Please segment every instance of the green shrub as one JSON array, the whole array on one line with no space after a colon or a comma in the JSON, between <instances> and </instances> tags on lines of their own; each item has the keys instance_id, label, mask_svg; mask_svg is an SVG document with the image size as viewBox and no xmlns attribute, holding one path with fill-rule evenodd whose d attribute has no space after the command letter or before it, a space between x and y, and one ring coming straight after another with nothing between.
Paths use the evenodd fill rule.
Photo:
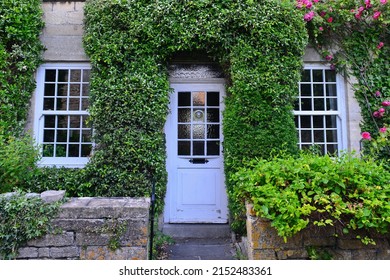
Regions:
<instances>
[{"instance_id":1,"label":"green shrub","mask_svg":"<svg viewBox=\"0 0 390 280\"><path fill-rule=\"evenodd\" d=\"M32 139L29 135L22 136L18 138L4 135L0 128L0 193L12 191L16 189L26 189L28 186L30 181L38 171L36 165L36 164L39 159L39 152Z\"/></svg>"},{"instance_id":2,"label":"green shrub","mask_svg":"<svg viewBox=\"0 0 390 280\"><path fill-rule=\"evenodd\" d=\"M60 202L47 204L38 197L27 198L24 193L19 192L8 198L3 195L0 195L0 215L1 219L0 228L0 259L12 259L16 257L20 246L22 246L28 241L42 236L50 230L50 221L58 212Z\"/></svg>"},{"instance_id":3,"label":"green shrub","mask_svg":"<svg viewBox=\"0 0 390 280\"><path fill-rule=\"evenodd\" d=\"M349 154L345 154L339 157L319 156L303 152L299 157L286 156L273 158L269 160L256 160L235 174L234 178L237 185L236 195L242 199L251 202L257 215L271 220L279 235L286 239L311 224L318 226L324 226L328 225L336 227L340 233L346 233L357 230L375 231L383 234L389 232L390 227L390 173L385 170L383 166L373 161L366 161ZM364 237L360 236L363 242L373 242L368 235Z\"/></svg>"},{"instance_id":4,"label":"green shrub","mask_svg":"<svg viewBox=\"0 0 390 280\"><path fill-rule=\"evenodd\" d=\"M41 54L43 50L43 46L39 39L43 26L41 4L41 0L2 0L0 3L0 127L3 127L6 132L13 135L17 135L24 129L28 108L30 98L35 87L34 74L35 71L41 61Z\"/></svg>"}]
</instances>

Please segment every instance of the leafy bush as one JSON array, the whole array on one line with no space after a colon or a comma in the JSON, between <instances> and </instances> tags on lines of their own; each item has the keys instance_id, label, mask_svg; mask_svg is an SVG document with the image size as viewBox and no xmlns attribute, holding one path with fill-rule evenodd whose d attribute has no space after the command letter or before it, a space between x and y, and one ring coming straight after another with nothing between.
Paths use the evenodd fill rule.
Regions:
<instances>
[{"instance_id":1,"label":"leafy bush","mask_svg":"<svg viewBox=\"0 0 390 280\"><path fill-rule=\"evenodd\" d=\"M26 118L30 98L35 87L34 73L41 60L41 54L43 50L43 46L39 40L39 36L43 27L41 4L41 0L2 0L0 3L0 127L3 127L6 132L12 135L17 135L23 130Z\"/></svg>"},{"instance_id":2,"label":"leafy bush","mask_svg":"<svg viewBox=\"0 0 390 280\"><path fill-rule=\"evenodd\" d=\"M337 227L340 232L347 233L356 230L373 230L380 233L390 232L390 173L385 170L383 166L373 161L366 161L349 154L345 154L339 157L321 156L306 153L302 153L300 157L285 156L281 157L275 157L270 160L257 160L252 162L235 174L234 178L237 185L236 195L242 199L246 199L253 203L255 211L257 215L271 220L279 235L285 238L289 237L312 224L319 226L324 226L328 225ZM360 236L364 242L373 241L368 237Z\"/></svg>"},{"instance_id":3,"label":"leafy bush","mask_svg":"<svg viewBox=\"0 0 390 280\"><path fill-rule=\"evenodd\" d=\"M12 136L5 136L0 128L0 193L12 191L16 189L26 189L28 186L30 181L38 171L36 165L36 164L39 159L39 152L30 136L26 135L19 138Z\"/></svg>"},{"instance_id":4,"label":"leafy bush","mask_svg":"<svg viewBox=\"0 0 390 280\"><path fill-rule=\"evenodd\" d=\"M11 259L16 257L19 249L23 244L29 240L40 237L47 233L50 229L50 221L58 212L60 202L47 204L38 197L33 197L29 198L23 193L19 192L8 198L3 195L0 195L0 215L1 219L0 228L0 259Z\"/></svg>"},{"instance_id":5,"label":"leafy bush","mask_svg":"<svg viewBox=\"0 0 390 280\"><path fill-rule=\"evenodd\" d=\"M91 83L91 117L95 131L96 151L87 168L87 177L91 179L91 188L101 195L120 195L139 196L149 193L152 179L157 180L157 197L161 206L165 192L166 180L165 161L166 156L163 129L168 111L169 87L167 66L174 55L179 52L201 51L220 64L227 75L228 85L223 127L224 133L224 151L226 175L228 179L241 165L244 158L258 156L267 157L271 148L284 146L292 152L296 151L296 134L291 112L293 99L298 93L298 83L302 66L301 58L307 43L307 32L298 12L290 1L234 1L230 0L182 1L116 1L90 0L85 5L85 28L84 45L93 65L93 73ZM241 224L233 226L244 209L231 195L235 187L228 182L233 229L240 230Z\"/></svg>"}]
</instances>

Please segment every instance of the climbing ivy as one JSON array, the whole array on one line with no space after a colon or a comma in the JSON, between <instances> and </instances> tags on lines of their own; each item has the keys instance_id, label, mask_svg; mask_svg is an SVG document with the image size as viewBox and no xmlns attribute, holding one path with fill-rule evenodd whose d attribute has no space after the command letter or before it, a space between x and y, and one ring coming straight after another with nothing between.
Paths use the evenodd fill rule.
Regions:
<instances>
[{"instance_id":1,"label":"climbing ivy","mask_svg":"<svg viewBox=\"0 0 390 280\"><path fill-rule=\"evenodd\" d=\"M34 73L41 60L41 55L43 47L39 39L39 36L43 27L41 4L41 0L2 0L0 3L0 126L4 132L10 135L17 136L23 131L27 115L28 107L30 98L35 87L34 77Z\"/></svg>"},{"instance_id":2,"label":"climbing ivy","mask_svg":"<svg viewBox=\"0 0 390 280\"><path fill-rule=\"evenodd\" d=\"M225 168L228 193L233 194L234 183L230 177L243 163L244 159L256 156L267 157L272 148L283 147L293 154L296 150L296 133L291 112L293 99L298 94L297 87L302 66L301 58L307 43L307 33L300 15L290 1L239 1L225 0L177 1L163 0L159 1L89 0L85 7L85 28L84 45L93 67L91 86L91 120L96 132L95 137L96 147L94 155L86 168L90 178L90 188L102 195L144 195L148 193L153 179L157 182L158 201L163 201L166 183L165 159L166 155L163 129L168 112L169 88L167 67L172 57L179 52L203 51L213 60L222 66L228 82L223 124ZM243 212L242 202L230 195L232 224L237 230L241 228L241 223L236 223Z\"/></svg>"}]
</instances>

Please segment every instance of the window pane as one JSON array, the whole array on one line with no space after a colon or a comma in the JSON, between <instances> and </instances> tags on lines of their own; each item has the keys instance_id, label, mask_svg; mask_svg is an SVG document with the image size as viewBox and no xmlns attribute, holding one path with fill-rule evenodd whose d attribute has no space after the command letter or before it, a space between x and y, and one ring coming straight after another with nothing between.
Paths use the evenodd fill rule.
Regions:
<instances>
[{"instance_id":1,"label":"window pane","mask_svg":"<svg viewBox=\"0 0 390 280\"><path fill-rule=\"evenodd\" d=\"M44 137L43 141L46 142L54 142L54 130L44 130Z\"/></svg>"},{"instance_id":2,"label":"window pane","mask_svg":"<svg viewBox=\"0 0 390 280\"><path fill-rule=\"evenodd\" d=\"M79 146L81 145L77 144L70 144L69 147L69 155L67 156L72 157L79 157L79 149L80 147Z\"/></svg>"},{"instance_id":3,"label":"window pane","mask_svg":"<svg viewBox=\"0 0 390 280\"><path fill-rule=\"evenodd\" d=\"M90 156L92 149L92 145L90 144L86 145L81 145L81 157L86 157Z\"/></svg>"},{"instance_id":4,"label":"window pane","mask_svg":"<svg viewBox=\"0 0 390 280\"><path fill-rule=\"evenodd\" d=\"M211 156L214 155L219 155L219 141L208 141L207 144L207 155Z\"/></svg>"},{"instance_id":5,"label":"window pane","mask_svg":"<svg viewBox=\"0 0 390 280\"><path fill-rule=\"evenodd\" d=\"M73 82L80 82L81 80L81 70L71 70L71 77L70 81Z\"/></svg>"},{"instance_id":6,"label":"window pane","mask_svg":"<svg viewBox=\"0 0 390 280\"><path fill-rule=\"evenodd\" d=\"M57 136L56 141L59 142L67 142L67 130L57 130Z\"/></svg>"},{"instance_id":7,"label":"window pane","mask_svg":"<svg viewBox=\"0 0 390 280\"><path fill-rule=\"evenodd\" d=\"M83 84L82 87L82 96L89 96L90 86L87 84Z\"/></svg>"},{"instance_id":8,"label":"window pane","mask_svg":"<svg viewBox=\"0 0 390 280\"><path fill-rule=\"evenodd\" d=\"M80 127L81 117L82 116L72 116L74 115L70 116L70 128L78 128Z\"/></svg>"},{"instance_id":9,"label":"window pane","mask_svg":"<svg viewBox=\"0 0 390 280\"><path fill-rule=\"evenodd\" d=\"M323 82L323 70L313 70L313 82Z\"/></svg>"},{"instance_id":10,"label":"window pane","mask_svg":"<svg viewBox=\"0 0 390 280\"><path fill-rule=\"evenodd\" d=\"M58 84L57 95L58 96L68 96L68 85L66 84Z\"/></svg>"},{"instance_id":11,"label":"window pane","mask_svg":"<svg viewBox=\"0 0 390 280\"><path fill-rule=\"evenodd\" d=\"M192 94L193 100L193 105L196 106L205 106L205 92L193 92L193 96Z\"/></svg>"},{"instance_id":12,"label":"window pane","mask_svg":"<svg viewBox=\"0 0 390 280\"><path fill-rule=\"evenodd\" d=\"M182 123L185 122L191 122L191 109L187 108L185 109L178 109L178 122Z\"/></svg>"},{"instance_id":13,"label":"window pane","mask_svg":"<svg viewBox=\"0 0 390 280\"><path fill-rule=\"evenodd\" d=\"M45 81L48 82L55 82L56 80L56 72L55 68L54 70L49 70L48 68L45 72Z\"/></svg>"},{"instance_id":14,"label":"window pane","mask_svg":"<svg viewBox=\"0 0 390 280\"><path fill-rule=\"evenodd\" d=\"M219 106L219 92L208 92L207 95L207 106Z\"/></svg>"},{"instance_id":15,"label":"window pane","mask_svg":"<svg viewBox=\"0 0 390 280\"><path fill-rule=\"evenodd\" d=\"M89 99L87 98L82 98L82 106L81 110L84 111L86 111L88 109L89 105Z\"/></svg>"},{"instance_id":16,"label":"window pane","mask_svg":"<svg viewBox=\"0 0 390 280\"><path fill-rule=\"evenodd\" d=\"M66 145L64 144L57 144L55 150L56 151L55 154L56 157L66 157Z\"/></svg>"},{"instance_id":17,"label":"window pane","mask_svg":"<svg viewBox=\"0 0 390 280\"><path fill-rule=\"evenodd\" d=\"M323 84L316 84L314 85L313 86L313 95L316 96L324 96L324 88Z\"/></svg>"},{"instance_id":18,"label":"window pane","mask_svg":"<svg viewBox=\"0 0 390 280\"><path fill-rule=\"evenodd\" d=\"M336 82L336 72L332 70L325 70L326 82Z\"/></svg>"},{"instance_id":19,"label":"window pane","mask_svg":"<svg viewBox=\"0 0 390 280\"><path fill-rule=\"evenodd\" d=\"M301 98L301 110L306 111L311 111L312 109L312 99L310 98Z\"/></svg>"},{"instance_id":20,"label":"window pane","mask_svg":"<svg viewBox=\"0 0 390 280\"><path fill-rule=\"evenodd\" d=\"M324 131L322 130L318 130L314 131L314 142L316 143L320 142L323 143L325 139L324 135Z\"/></svg>"},{"instance_id":21,"label":"window pane","mask_svg":"<svg viewBox=\"0 0 390 280\"><path fill-rule=\"evenodd\" d=\"M333 154L337 153L338 149L338 145L336 144L330 144L328 145L327 146L327 150L328 154Z\"/></svg>"},{"instance_id":22,"label":"window pane","mask_svg":"<svg viewBox=\"0 0 390 280\"><path fill-rule=\"evenodd\" d=\"M178 95L178 106L191 106L191 93L189 92L179 92Z\"/></svg>"},{"instance_id":23,"label":"window pane","mask_svg":"<svg viewBox=\"0 0 390 280\"><path fill-rule=\"evenodd\" d=\"M312 95L311 86L310 84L301 84L301 90L300 95L303 96L310 96Z\"/></svg>"},{"instance_id":24,"label":"window pane","mask_svg":"<svg viewBox=\"0 0 390 280\"><path fill-rule=\"evenodd\" d=\"M57 102L56 106L56 110L66 111L67 109L67 98L57 98L56 101Z\"/></svg>"},{"instance_id":25,"label":"window pane","mask_svg":"<svg viewBox=\"0 0 390 280\"><path fill-rule=\"evenodd\" d=\"M53 157L54 155L54 145L52 144L48 144L50 145L43 145L43 156L46 157Z\"/></svg>"},{"instance_id":26,"label":"window pane","mask_svg":"<svg viewBox=\"0 0 390 280\"><path fill-rule=\"evenodd\" d=\"M205 155L205 141L194 141L193 144L193 155Z\"/></svg>"},{"instance_id":27,"label":"window pane","mask_svg":"<svg viewBox=\"0 0 390 280\"><path fill-rule=\"evenodd\" d=\"M70 87L70 91L69 95L72 96L80 96L80 89L81 89L79 84L71 84Z\"/></svg>"},{"instance_id":28,"label":"window pane","mask_svg":"<svg viewBox=\"0 0 390 280\"><path fill-rule=\"evenodd\" d=\"M189 141L178 141L178 153L179 157L181 155L183 156L192 154L191 153L191 142Z\"/></svg>"},{"instance_id":29,"label":"window pane","mask_svg":"<svg viewBox=\"0 0 390 280\"><path fill-rule=\"evenodd\" d=\"M327 84L326 87L326 95L329 96L337 96L337 89L335 84Z\"/></svg>"},{"instance_id":30,"label":"window pane","mask_svg":"<svg viewBox=\"0 0 390 280\"><path fill-rule=\"evenodd\" d=\"M324 120L323 116L313 116L313 127L316 128L324 128Z\"/></svg>"},{"instance_id":31,"label":"window pane","mask_svg":"<svg viewBox=\"0 0 390 280\"><path fill-rule=\"evenodd\" d=\"M196 122L204 122L205 116L204 111L206 110L202 109L194 109L193 112L193 121Z\"/></svg>"},{"instance_id":32,"label":"window pane","mask_svg":"<svg viewBox=\"0 0 390 280\"><path fill-rule=\"evenodd\" d=\"M314 99L314 110L317 111L324 111L325 109L325 103L323 98L318 98Z\"/></svg>"},{"instance_id":33,"label":"window pane","mask_svg":"<svg viewBox=\"0 0 390 280\"><path fill-rule=\"evenodd\" d=\"M311 120L311 116L302 116L300 117L301 121L301 128L310 128L312 127Z\"/></svg>"},{"instance_id":34,"label":"window pane","mask_svg":"<svg viewBox=\"0 0 390 280\"><path fill-rule=\"evenodd\" d=\"M193 139L204 139L205 137L205 126L203 125L193 125Z\"/></svg>"},{"instance_id":35,"label":"window pane","mask_svg":"<svg viewBox=\"0 0 390 280\"><path fill-rule=\"evenodd\" d=\"M80 142L80 131L78 130L70 130L69 133L69 142Z\"/></svg>"},{"instance_id":36,"label":"window pane","mask_svg":"<svg viewBox=\"0 0 390 280\"><path fill-rule=\"evenodd\" d=\"M90 80L90 70L84 69L83 72L83 82L89 82Z\"/></svg>"},{"instance_id":37,"label":"window pane","mask_svg":"<svg viewBox=\"0 0 390 280\"><path fill-rule=\"evenodd\" d=\"M43 110L54 110L54 98L44 98Z\"/></svg>"},{"instance_id":38,"label":"window pane","mask_svg":"<svg viewBox=\"0 0 390 280\"><path fill-rule=\"evenodd\" d=\"M326 133L326 138L327 142L332 142L337 143L337 130L327 130Z\"/></svg>"},{"instance_id":39,"label":"window pane","mask_svg":"<svg viewBox=\"0 0 390 280\"><path fill-rule=\"evenodd\" d=\"M220 126L218 125L207 125L207 138L212 139L217 139L219 138Z\"/></svg>"},{"instance_id":40,"label":"window pane","mask_svg":"<svg viewBox=\"0 0 390 280\"><path fill-rule=\"evenodd\" d=\"M302 82L309 82L311 81L310 72L312 71L308 70L304 70L302 76Z\"/></svg>"},{"instance_id":41,"label":"window pane","mask_svg":"<svg viewBox=\"0 0 390 280\"><path fill-rule=\"evenodd\" d=\"M208 108L207 111L207 122L217 122L218 124L219 120L219 109L212 109Z\"/></svg>"},{"instance_id":42,"label":"window pane","mask_svg":"<svg viewBox=\"0 0 390 280\"><path fill-rule=\"evenodd\" d=\"M58 82L68 82L68 70L59 70L58 73Z\"/></svg>"},{"instance_id":43,"label":"window pane","mask_svg":"<svg viewBox=\"0 0 390 280\"><path fill-rule=\"evenodd\" d=\"M92 135L91 130L83 130L82 133L82 142L91 142L92 140Z\"/></svg>"},{"instance_id":44,"label":"window pane","mask_svg":"<svg viewBox=\"0 0 390 280\"><path fill-rule=\"evenodd\" d=\"M310 130L301 130L301 142L304 143L312 143L312 131Z\"/></svg>"},{"instance_id":45,"label":"window pane","mask_svg":"<svg viewBox=\"0 0 390 280\"><path fill-rule=\"evenodd\" d=\"M53 96L54 98L55 94L55 84L45 84L44 89L44 96Z\"/></svg>"},{"instance_id":46,"label":"window pane","mask_svg":"<svg viewBox=\"0 0 390 280\"><path fill-rule=\"evenodd\" d=\"M55 116L45 116L44 125L45 128L54 128L55 126Z\"/></svg>"},{"instance_id":47,"label":"window pane","mask_svg":"<svg viewBox=\"0 0 390 280\"><path fill-rule=\"evenodd\" d=\"M80 106L80 99L78 98L69 98L69 110L72 111L79 111L81 109Z\"/></svg>"},{"instance_id":48,"label":"window pane","mask_svg":"<svg viewBox=\"0 0 390 280\"><path fill-rule=\"evenodd\" d=\"M327 110L330 111L337 111L337 99L335 98L327 98Z\"/></svg>"},{"instance_id":49,"label":"window pane","mask_svg":"<svg viewBox=\"0 0 390 280\"><path fill-rule=\"evenodd\" d=\"M179 124L178 127L178 139L190 139L191 137L191 125L185 125Z\"/></svg>"},{"instance_id":50,"label":"window pane","mask_svg":"<svg viewBox=\"0 0 390 280\"><path fill-rule=\"evenodd\" d=\"M326 127L329 128L336 128L337 126L337 116L327 116L325 117L326 119Z\"/></svg>"},{"instance_id":51,"label":"window pane","mask_svg":"<svg viewBox=\"0 0 390 280\"><path fill-rule=\"evenodd\" d=\"M58 116L57 119L57 128L67 128L68 126L68 116Z\"/></svg>"}]
</instances>

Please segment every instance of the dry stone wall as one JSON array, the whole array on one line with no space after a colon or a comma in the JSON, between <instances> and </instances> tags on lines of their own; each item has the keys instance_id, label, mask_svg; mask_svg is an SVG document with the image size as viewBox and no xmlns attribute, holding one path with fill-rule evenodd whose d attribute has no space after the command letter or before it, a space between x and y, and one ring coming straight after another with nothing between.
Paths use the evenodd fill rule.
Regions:
<instances>
[{"instance_id":1,"label":"dry stone wall","mask_svg":"<svg viewBox=\"0 0 390 280\"><path fill-rule=\"evenodd\" d=\"M25 246L19 249L18 259L75 259L98 260L124 260L147 259L148 233L149 210L150 202L149 198L72 198L62 205L58 216L51 223L53 229L52 233L46 235L39 239L29 241ZM52 191L48 202L56 199L50 199L59 194L54 191Z\"/></svg>"},{"instance_id":2,"label":"dry stone wall","mask_svg":"<svg viewBox=\"0 0 390 280\"><path fill-rule=\"evenodd\" d=\"M253 260L274 260L297 259L309 259L309 255L307 249L311 247L326 253L334 259L347 260L390 260L390 235L377 235L373 237L377 245L365 245L353 235L340 235L336 238L336 233L334 227L325 227L321 228L317 227L307 228L298 233L284 242L283 238L279 237L276 230L272 227L269 220L256 217L250 204L247 205L247 247L248 259Z\"/></svg>"}]
</instances>

